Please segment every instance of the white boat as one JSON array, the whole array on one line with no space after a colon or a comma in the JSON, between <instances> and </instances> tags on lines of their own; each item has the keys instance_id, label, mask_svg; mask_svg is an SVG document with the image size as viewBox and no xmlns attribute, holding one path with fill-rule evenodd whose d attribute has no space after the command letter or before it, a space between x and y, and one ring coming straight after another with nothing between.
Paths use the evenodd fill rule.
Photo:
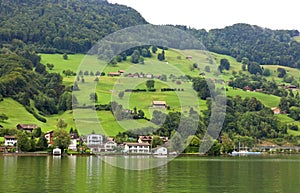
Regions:
<instances>
[{"instance_id":1,"label":"white boat","mask_svg":"<svg viewBox=\"0 0 300 193\"><path fill-rule=\"evenodd\" d=\"M262 153L260 152L253 152L245 150L242 150L238 151L234 151L230 154L233 156L240 155L258 155Z\"/></svg>"}]
</instances>

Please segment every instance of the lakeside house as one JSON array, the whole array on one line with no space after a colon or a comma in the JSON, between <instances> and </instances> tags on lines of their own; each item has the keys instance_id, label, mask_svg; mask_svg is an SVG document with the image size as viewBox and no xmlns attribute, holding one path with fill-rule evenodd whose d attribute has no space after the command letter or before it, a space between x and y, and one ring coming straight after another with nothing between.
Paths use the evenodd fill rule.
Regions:
<instances>
[{"instance_id":1,"label":"lakeside house","mask_svg":"<svg viewBox=\"0 0 300 193\"><path fill-rule=\"evenodd\" d=\"M166 101L153 101L152 104L153 107L162 108L166 108L167 106Z\"/></svg>"},{"instance_id":2,"label":"lakeside house","mask_svg":"<svg viewBox=\"0 0 300 193\"><path fill-rule=\"evenodd\" d=\"M6 135L4 137L5 140L4 145L7 146L16 146L17 142L17 140L16 136Z\"/></svg>"},{"instance_id":3,"label":"lakeside house","mask_svg":"<svg viewBox=\"0 0 300 193\"><path fill-rule=\"evenodd\" d=\"M146 143L124 143L124 151L125 153L142 154L149 154L150 152L150 144Z\"/></svg>"},{"instance_id":4,"label":"lakeside house","mask_svg":"<svg viewBox=\"0 0 300 193\"><path fill-rule=\"evenodd\" d=\"M117 146L117 145L114 141L110 140L108 141L104 144L105 153L106 152L110 152L115 150Z\"/></svg>"},{"instance_id":5,"label":"lakeside house","mask_svg":"<svg viewBox=\"0 0 300 193\"><path fill-rule=\"evenodd\" d=\"M89 147L90 148L92 152L100 152L103 147L103 136L99 134L91 134L87 136L87 147Z\"/></svg>"},{"instance_id":6,"label":"lakeside house","mask_svg":"<svg viewBox=\"0 0 300 193\"><path fill-rule=\"evenodd\" d=\"M18 130L23 130L24 131L31 132L35 129L39 127L35 124L19 124L16 126Z\"/></svg>"},{"instance_id":7,"label":"lakeside house","mask_svg":"<svg viewBox=\"0 0 300 193\"><path fill-rule=\"evenodd\" d=\"M46 132L44 136L47 140L48 144L51 145L53 144L52 139L53 139L53 135L54 131L53 130L51 131Z\"/></svg>"},{"instance_id":8,"label":"lakeside house","mask_svg":"<svg viewBox=\"0 0 300 193\"><path fill-rule=\"evenodd\" d=\"M78 139L71 139L70 142L71 142L69 146L68 145L68 150L78 151L77 150L77 145Z\"/></svg>"}]
</instances>

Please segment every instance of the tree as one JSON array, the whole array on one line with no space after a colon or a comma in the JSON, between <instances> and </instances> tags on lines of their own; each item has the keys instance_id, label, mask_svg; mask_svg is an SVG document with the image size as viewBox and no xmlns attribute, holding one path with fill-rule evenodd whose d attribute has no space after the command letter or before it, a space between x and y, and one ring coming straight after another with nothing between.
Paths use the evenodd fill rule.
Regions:
<instances>
[{"instance_id":1,"label":"tree","mask_svg":"<svg viewBox=\"0 0 300 193\"><path fill-rule=\"evenodd\" d=\"M157 125L162 125L164 122L166 118L166 114L165 114L160 111L154 110L153 113L151 121L152 122Z\"/></svg>"},{"instance_id":2,"label":"tree","mask_svg":"<svg viewBox=\"0 0 300 193\"><path fill-rule=\"evenodd\" d=\"M163 61L165 60L165 52L163 49L162 53L159 53L157 57L158 57L158 60Z\"/></svg>"},{"instance_id":3,"label":"tree","mask_svg":"<svg viewBox=\"0 0 300 193\"><path fill-rule=\"evenodd\" d=\"M70 139L70 135L69 134L66 130L62 129L58 129L54 131L53 136L53 146L56 147L60 148L62 150L66 149L70 144L71 143Z\"/></svg>"},{"instance_id":4,"label":"tree","mask_svg":"<svg viewBox=\"0 0 300 193\"><path fill-rule=\"evenodd\" d=\"M279 107L282 112L289 113L289 105L288 101L286 97L281 97L279 105Z\"/></svg>"},{"instance_id":5,"label":"tree","mask_svg":"<svg viewBox=\"0 0 300 193\"><path fill-rule=\"evenodd\" d=\"M156 148L157 146L161 146L163 144L163 140L159 137L161 136L154 136L152 137L151 146L152 148Z\"/></svg>"},{"instance_id":6,"label":"tree","mask_svg":"<svg viewBox=\"0 0 300 193\"><path fill-rule=\"evenodd\" d=\"M263 76L266 76L267 77L271 75L270 69L264 69L263 72Z\"/></svg>"},{"instance_id":7,"label":"tree","mask_svg":"<svg viewBox=\"0 0 300 193\"><path fill-rule=\"evenodd\" d=\"M42 135L42 131L40 127L36 128L32 131L32 136L36 138L38 138Z\"/></svg>"},{"instance_id":8,"label":"tree","mask_svg":"<svg viewBox=\"0 0 300 193\"><path fill-rule=\"evenodd\" d=\"M47 149L48 145L48 141L47 140L44 136L40 136L38 139L36 146L36 149L39 150L43 150Z\"/></svg>"},{"instance_id":9,"label":"tree","mask_svg":"<svg viewBox=\"0 0 300 193\"><path fill-rule=\"evenodd\" d=\"M277 68L278 76L279 78L283 78L286 74L286 70L283 68Z\"/></svg>"},{"instance_id":10,"label":"tree","mask_svg":"<svg viewBox=\"0 0 300 193\"><path fill-rule=\"evenodd\" d=\"M169 142L170 142L170 146L172 151L176 151L178 154L178 152L182 152L182 151L184 147L183 139L182 139L181 135L177 132L175 132L171 138Z\"/></svg>"},{"instance_id":11,"label":"tree","mask_svg":"<svg viewBox=\"0 0 300 193\"><path fill-rule=\"evenodd\" d=\"M230 68L230 62L228 60L223 58L223 59L220 60L220 65L222 70L225 69L225 70L229 70Z\"/></svg>"},{"instance_id":12,"label":"tree","mask_svg":"<svg viewBox=\"0 0 300 193\"><path fill-rule=\"evenodd\" d=\"M139 63L140 56L140 52L138 50L134 50L133 54L131 56L131 62L135 64Z\"/></svg>"},{"instance_id":13,"label":"tree","mask_svg":"<svg viewBox=\"0 0 300 193\"><path fill-rule=\"evenodd\" d=\"M225 153L228 154L226 153L231 153L234 149L234 143L230 138L228 134L223 134L221 137L221 152Z\"/></svg>"},{"instance_id":14,"label":"tree","mask_svg":"<svg viewBox=\"0 0 300 193\"><path fill-rule=\"evenodd\" d=\"M205 66L205 70L204 68L205 72L208 72L209 74L210 70L210 66Z\"/></svg>"},{"instance_id":15,"label":"tree","mask_svg":"<svg viewBox=\"0 0 300 193\"><path fill-rule=\"evenodd\" d=\"M147 80L146 83L147 88L150 89L154 88L155 82L154 80Z\"/></svg>"},{"instance_id":16,"label":"tree","mask_svg":"<svg viewBox=\"0 0 300 193\"><path fill-rule=\"evenodd\" d=\"M248 66L248 71L252 74L262 74L263 71L259 64L255 62L251 62Z\"/></svg>"},{"instance_id":17,"label":"tree","mask_svg":"<svg viewBox=\"0 0 300 193\"><path fill-rule=\"evenodd\" d=\"M66 60L68 60L68 56L65 52L63 55L63 59Z\"/></svg>"},{"instance_id":18,"label":"tree","mask_svg":"<svg viewBox=\"0 0 300 193\"><path fill-rule=\"evenodd\" d=\"M8 120L8 116L6 114L2 113L0 115L0 121L3 122L7 120Z\"/></svg>"},{"instance_id":19,"label":"tree","mask_svg":"<svg viewBox=\"0 0 300 193\"><path fill-rule=\"evenodd\" d=\"M50 71L51 70L54 68L54 65L49 63L47 63L46 65Z\"/></svg>"},{"instance_id":20,"label":"tree","mask_svg":"<svg viewBox=\"0 0 300 193\"><path fill-rule=\"evenodd\" d=\"M120 91L122 92L119 92L118 96L121 100L124 96L124 91Z\"/></svg>"},{"instance_id":21,"label":"tree","mask_svg":"<svg viewBox=\"0 0 300 193\"><path fill-rule=\"evenodd\" d=\"M98 98L97 93L91 93L90 96L90 100L96 102L98 101Z\"/></svg>"},{"instance_id":22,"label":"tree","mask_svg":"<svg viewBox=\"0 0 300 193\"><path fill-rule=\"evenodd\" d=\"M67 127L67 123L65 123L65 121L61 119L59 119L56 126L58 129L65 129Z\"/></svg>"},{"instance_id":23,"label":"tree","mask_svg":"<svg viewBox=\"0 0 300 193\"><path fill-rule=\"evenodd\" d=\"M152 46L152 52L154 55L157 51L158 50L156 46Z\"/></svg>"},{"instance_id":24,"label":"tree","mask_svg":"<svg viewBox=\"0 0 300 193\"><path fill-rule=\"evenodd\" d=\"M28 134L27 133L23 131L19 131L17 134L17 145L19 150L22 151L26 151L24 152L30 151L31 147L31 145Z\"/></svg>"}]
</instances>

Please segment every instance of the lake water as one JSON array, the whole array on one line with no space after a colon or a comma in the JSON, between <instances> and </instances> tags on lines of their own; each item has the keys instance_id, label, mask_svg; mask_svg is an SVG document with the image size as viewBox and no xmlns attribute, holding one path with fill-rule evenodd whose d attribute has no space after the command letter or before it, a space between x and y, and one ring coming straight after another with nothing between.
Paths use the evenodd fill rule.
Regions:
<instances>
[{"instance_id":1,"label":"lake water","mask_svg":"<svg viewBox=\"0 0 300 193\"><path fill-rule=\"evenodd\" d=\"M13 192L42 192L53 192L57 193L64 192L117 192L139 192L180 192L211 193L226 192L230 193L267 192L273 193L277 192L296 193L300 193L300 155L286 155L284 156L261 156L239 157L216 157L212 158L206 157L183 157L177 158L160 167L146 170L127 170L112 166L108 164L98 157L92 156L85 157L73 156L57 158L50 156L33 157L17 156L0 156L0 193ZM127 161L130 161L130 156Z\"/></svg>"}]
</instances>

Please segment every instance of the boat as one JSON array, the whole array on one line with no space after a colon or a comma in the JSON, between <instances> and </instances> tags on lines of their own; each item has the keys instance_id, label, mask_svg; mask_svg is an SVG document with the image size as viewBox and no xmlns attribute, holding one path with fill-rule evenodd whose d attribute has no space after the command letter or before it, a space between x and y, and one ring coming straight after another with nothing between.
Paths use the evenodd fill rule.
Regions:
<instances>
[{"instance_id":1,"label":"boat","mask_svg":"<svg viewBox=\"0 0 300 193\"><path fill-rule=\"evenodd\" d=\"M234 151L230 154L233 156L248 155L258 155L262 153L260 152L253 152L245 150L242 150L238 151Z\"/></svg>"},{"instance_id":2,"label":"boat","mask_svg":"<svg viewBox=\"0 0 300 193\"><path fill-rule=\"evenodd\" d=\"M256 152L248 151L246 146L245 148L244 146L244 150L241 150L240 144L239 142L239 147L238 149L240 150L236 151L234 150L230 155L234 156L238 156L243 155L241 156L246 155L258 155L262 153L260 152Z\"/></svg>"}]
</instances>

